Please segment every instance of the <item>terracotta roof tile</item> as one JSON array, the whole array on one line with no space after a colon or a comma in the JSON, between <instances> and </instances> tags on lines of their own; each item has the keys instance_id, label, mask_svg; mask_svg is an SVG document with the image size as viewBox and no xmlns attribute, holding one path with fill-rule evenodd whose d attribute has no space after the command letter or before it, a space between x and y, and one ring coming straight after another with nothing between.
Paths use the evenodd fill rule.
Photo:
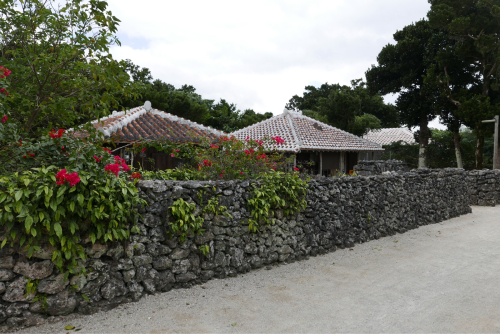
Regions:
<instances>
[{"instance_id":1,"label":"terracotta roof tile","mask_svg":"<svg viewBox=\"0 0 500 334\"><path fill-rule=\"evenodd\" d=\"M177 142L198 141L198 137L206 137L215 139L226 134L225 133L214 129L156 109L151 108L147 101L145 106L132 109L125 112L114 112L111 115L92 122L95 128L103 132L106 137L118 136L119 142L134 142L143 139L153 139L162 138ZM79 137L83 137L87 134L80 132L74 134Z\"/></svg>"},{"instance_id":2,"label":"terracotta roof tile","mask_svg":"<svg viewBox=\"0 0 500 334\"><path fill-rule=\"evenodd\" d=\"M300 113L286 110L281 114L232 133L237 139L245 139L248 137L255 140L267 137L272 137L279 136L285 140L285 144L273 147L279 150L291 152L297 152L301 150L344 151L383 151L383 148L379 145L306 116Z\"/></svg>"}]
</instances>

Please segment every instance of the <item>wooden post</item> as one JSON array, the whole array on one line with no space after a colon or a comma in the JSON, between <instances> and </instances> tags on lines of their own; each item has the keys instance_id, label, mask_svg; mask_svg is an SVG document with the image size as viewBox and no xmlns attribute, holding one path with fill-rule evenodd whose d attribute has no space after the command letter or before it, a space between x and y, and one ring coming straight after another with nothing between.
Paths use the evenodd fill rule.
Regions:
<instances>
[{"instance_id":1,"label":"wooden post","mask_svg":"<svg viewBox=\"0 0 500 334\"><path fill-rule=\"evenodd\" d=\"M344 160L345 156L345 152L340 152L340 156L339 169L339 173L343 173L345 169L345 162Z\"/></svg>"},{"instance_id":2,"label":"wooden post","mask_svg":"<svg viewBox=\"0 0 500 334\"><path fill-rule=\"evenodd\" d=\"M296 165L296 155L294 155L293 162L293 166L295 169Z\"/></svg>"},{"instance_id":3,"label":"wooden post","mask_svg":"<svg viewBox=\"0 0 500 334\"><path fill-rule=\"evenodd\" d=\"M320 152L319 161L319 168L318 175L322 175L322 165L323 167L322 160L322 152Z\"/></svg>"}]
</instances>

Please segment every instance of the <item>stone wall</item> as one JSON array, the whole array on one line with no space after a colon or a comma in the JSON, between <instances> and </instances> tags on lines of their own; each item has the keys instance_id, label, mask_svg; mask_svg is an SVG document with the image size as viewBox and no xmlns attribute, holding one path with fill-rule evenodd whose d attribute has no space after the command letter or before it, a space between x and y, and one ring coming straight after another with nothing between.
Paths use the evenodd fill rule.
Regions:
<instances>
[{"instance_id":1,"label":"stone wall","mask_svg":"<svg viewBox=\"0 0 500 334\"><path fill-rule=\"evenodd\" d=\"M46 321L54 321L67 314L74 313L90 314L100 310L108 310L120 304L139 300L144 295L177 288L187 288L214 278L233 276L266 266L292 262L371 240L416 228L422 225L431 224L471 212L469 205L469 186L464 170L449 169L440 171L424 170L400 175L396 173L369 177L322 178L310 181L305 212L285 218L282 212L275 212L276 224L264 229L258 235L248 232L249 213L245 206L253 185L248 181L205 182L142 181L138 185L149 206L141 210L142 216L138 223L141 233L133 235L127 242L108 246L85 244L89 258L85 264L89 271L88 275L72 276L66 281L49 260L51 250L41 249L30 261L13 249L6 247L0 251L0 331L8 331L18 327L38 325ZM166 236L169 223L168 209L176 198L198 203L198 192L206 189L205 203L209 196L220 195L220 204L227 206L232 218L205 214L205 234L196 237L192 236L182 243ZM26 295L26 284L28 279L38 283L37 302L34 295ZM205 256L197 249L201 245L209 245L211 251ZM215 186L215 194L209 193Z\"/></svg>"},{"instance_id":2,"label":"stone wall","mask_svg":"<svg viewBox=\"0 0 500 334\"><path fill-rule=\"evenodd\" d=\"M489 206L495 206L496 204L500 204L500 170L480 170L468 171L468 180L470 188L470 205Z\"/></svg>"},{"instance_id":3,"label":"stone wall","mask_svg":"<svg viewBox=\"0 0 500 334\"><path fill-rule=\"evenodd\" d=\"M361 160L353 168L358 175L362 176L379 175L383 173L388 171L401 173L408 172L409 169L406 163L398 160L373 160L371 161Z\"/></svg>"}]
</instances>

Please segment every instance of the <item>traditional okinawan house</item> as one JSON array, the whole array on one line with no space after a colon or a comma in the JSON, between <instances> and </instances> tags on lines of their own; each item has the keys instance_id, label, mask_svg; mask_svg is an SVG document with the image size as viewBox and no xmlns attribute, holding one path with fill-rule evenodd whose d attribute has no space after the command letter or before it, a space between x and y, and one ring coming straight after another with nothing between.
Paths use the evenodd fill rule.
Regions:
<instances>
[{"instance_id":1,"label":"traditional okinawan house","mask_svg":"<svg viewBox=\"0 0 500 334\"><path fill-rule=\"evenodd\" d=\"M401 141L407 144L415 144L416 142L413 133L407 128L383 128L381 129L373 130L367 133L363 138L370 141L378 144L382 146L391 144L397 142ZM360 155L360 160L380 160L382 152L365 152L361 157Z\"/></svg>"},{"instance_id":2,"label":"traditional okinawan house","mask_svg":"<svg viewBox=\"0 0 500 334\"><path fill-rule=\"evenodd\" d=\"M174 156L173 158L171 152L160 152L153 148L149 148L145 151L135 155L126 151L126 148L138 142L150 140L164 140L179 143L185 143L190 142L197 143L202 137L211 140L216 140L221 136L227 135L225 133L183 118L152 108L151 103L147 100L143 106L120 112L115 111L110 115L94 121L92 123L97 130L102 132L106 138L111 138L117 147L111 149L115 155L119 155L132 165L138 169L139 163L144 170L159 170L172 169L179 166L182 161ZM81 138L87 135L84 132L74 133Z\"/></svg>"},{"instance_id":3,"label":"traditional okinawan house","mask_svg":"<svg viewBox=\"0 0 500 334\"><path fill-rule=\"evenodd\" d=\"M380 145L369 141L301 114L301 113L284 109L284 113L229 134L241 140L249 139L258 140L267 137L279 136L286 142L282 145L275 145L271 148L284 152L295 155L294 164L303 168L314 174L333 175L339 172L346 173L350 172L357 163L359 152L380 152L384 150ZM311 161L313 166L308 167Z\"/></svg>"}]
</instances>

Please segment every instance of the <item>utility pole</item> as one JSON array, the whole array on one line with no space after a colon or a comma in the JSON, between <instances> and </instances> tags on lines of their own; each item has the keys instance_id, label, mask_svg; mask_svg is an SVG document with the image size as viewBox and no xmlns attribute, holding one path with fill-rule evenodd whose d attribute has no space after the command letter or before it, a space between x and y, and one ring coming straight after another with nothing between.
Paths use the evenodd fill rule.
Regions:
<instances>
[{"instance_id":1,"label":"utility pole","mask_svg":"<svg viewBox=\"0 0 500 334\"><path fill-rule=\"evenodd\" d=\"M482 123L495 123L494 145L493 166L493 170L498 169L500 169L500 158L498 150L498 144L499 130L500 116L496 115L493 120L483 120Z\"/></svg>"}]
</instances>

